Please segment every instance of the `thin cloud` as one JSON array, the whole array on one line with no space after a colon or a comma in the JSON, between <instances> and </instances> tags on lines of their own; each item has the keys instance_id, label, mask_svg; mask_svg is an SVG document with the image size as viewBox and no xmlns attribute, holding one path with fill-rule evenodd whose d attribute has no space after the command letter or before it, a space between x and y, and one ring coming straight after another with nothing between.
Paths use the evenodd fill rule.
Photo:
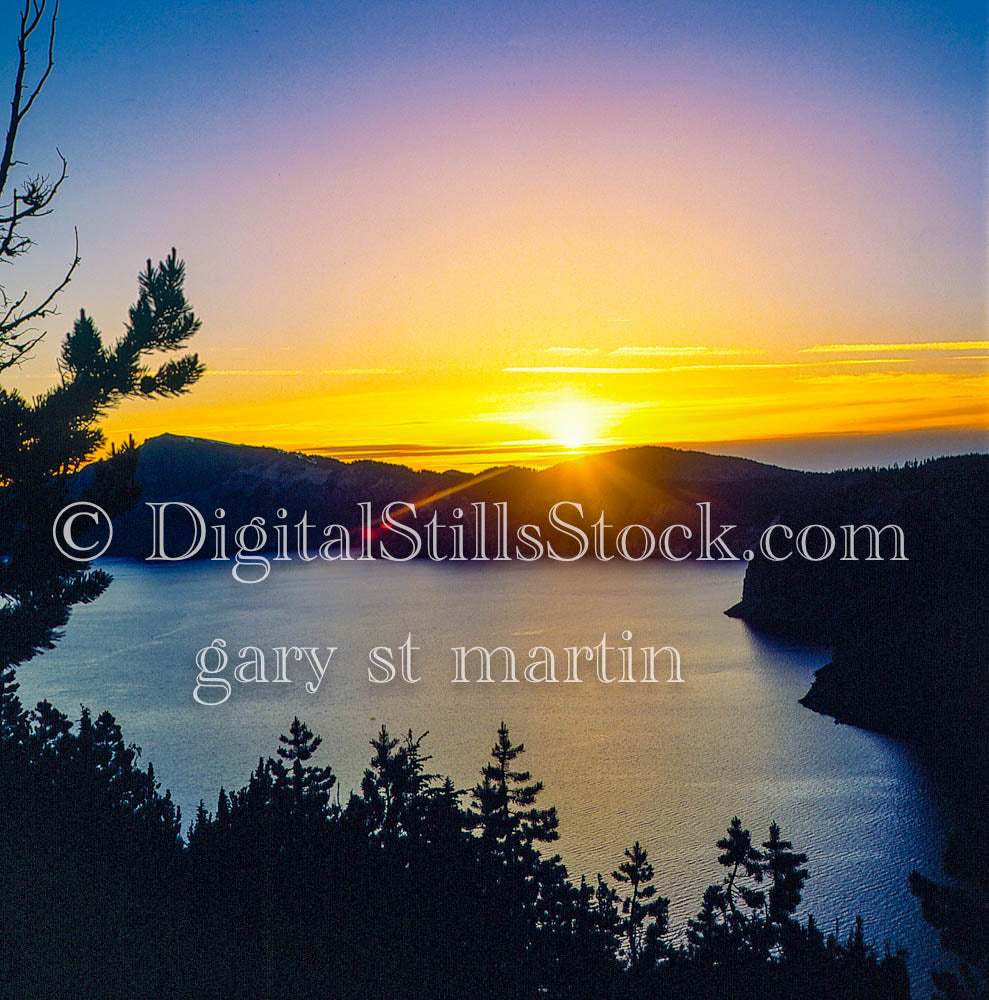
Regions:
<instances>
[{"instance_id":1,"label":"thin cloud","mask_svg":"<svg viewBox=\"0 0 989 1000\"><path fill-rule=\"evenodd\" d=\"M507 460L540 460L573 454L573 450L544 439L526 439L491 443L477 446L459 445L454 446L421 444L343 445L311 446L291 450L303 453L335 458L346 461L375 460L405 460L413 462L438 458L449 458L453 460L473 459L465 463L474 466L489 462L501 465ZM618 446L621 442L608 439L594 443L584 450L588 452Z\"/></svg>"},{"instance_id":2,"label":"thin cloud","mask_svg":"<svg viewBox=\"0 0 989 1000\"><path fill-rule=\"evenodd\" d=\"M793 368L807 367L809 363L793 362L764 362L762 363L707 363L671 366L664 371L718 370L739 370Z\"/></svg>"},{"instance_id":3,"label":"thin cloud","mask_svg":"<svg viewBox=\"0 0 989 1000\"><path fill-rule=\"evenodd\" d=\"M518 366L506 367L500 370L504 373L572 374L651 374L661 372L668 369L649 367L600 367L578 366L549 366Z\"/></svg>"},{"instance_id":4,"label":"thin cloud","mask_svg":"<svg viewBox=\"0 0 989 1000\"><path fill-rule=\"evenodd\" d=\"M337 369L326 369L320 370L319 374L324 375L393 375L402 374L402 371L397 369L377 368L341 368Z\"/></svg>"},{"instance_id":5,"label":"thin cloud","mask_svg":"<svg viewBox=\"0 0 989 1000\"><path fill-rule=\"evenodd\" d=\"M803 349L801 353L890 352L913 351L974 350L989 350L989 341L936 341L928 342L884 343L850 344L833 344L819 345Z\"/></svg>"},{"instance_id":6,"label":"thin cloud","mask_svg":"<svg viewBox=\"0 0 989 1000\"><path fill-rule=\"evenodd\" d=\"M642 345L624 346L611 351L612 355L653 356L669 356L705 354L715 356L730 356L763 355L769 352L765 350L737 348L711 348L704 346L687 345L682 346Z\"/></svg>"},{"instance_id":7,"label":"thin cloud","mask_svg":"<svg viewBox=\"0 0 989 1000\"><path fill-rule=\"evenodd\" d=\"M903 358L883 358L881 359L843 359L808 362L760 362L738 363L711 363L673 366L662 370L671 371L704 370L740 370L763 369L804 368L817 368L830 366L910 364L914 363L915 359Z\"/></svg>"},{"instance_id":8,"label":"thin cloud","mask_svg":"<svg viewBox=\"0 0 989 1000\"><path fill-rule=\"evenodd\" d=\"M985 383L980 377L937 372L913 371L894 371L847 373L837 373L825 375L810 375L794 380L801 383L826 384L855 383L860 384L883 383L941 384L961 388L971 387L975 392L981 392Z\"/></svg>"},{"instance_id":9,"label":"thin cloud","mask_svg":"<svg viewBox=\"0 0 989 1000\"><path fill-rule=\"evenodd\" d=\"M210 376L283 376L287 377L296 376L300 376L307 373L301 370L275 369L213 369L207 368L203 374Z\"/></svg>"},{"instance_id":10,"label":"thin cloud","mask_svg":"<svg viewBox=\"0 0 989 1000\"><path fill-rule=\"evenodd\" d=\"M698 371L818 368L830 366L912 364L916 359L904 358L883 358L879 359L844 359L797 362L718 362L648 367L614 366L616 367L551 365L541 366L516 366L501 368L502 373L600 375L638 375L693 371Z\"/></svg>"},{"instance_id":11,"label":"thin cloud","mask_svg":"<svg viewBox=\"0 0 989 1000\"><path fill-rule=\"evenodd\" d=\"M705 346L644 346L625 346L618 348L611 352L614 355L656 356L701 354L710 353L710 349Z\"/></svg>"},{"instance_id":12,"label":"thin cloud","mask_svg":"<svg viewBox=\"0 0 989 1000\"><path fill-rule=\"evenodd\" d=\"M213 369L207 368L204 374L211 376L234 376L297 377L317 375L336 375L340 376L351 375L372 375L401 374L400 370L381 368L348 368L312 370L290 369Z\"/></svg>"},{"instance_id":13,"label":"thin cloud","mask_svg":"<svg viewBox=\"0 0 989 1000\"><path fill-rule=\"evenodd\" d=\"M549 346L543 350L548 353L553 353L577 355L595 355L600 353L600 348L593 348L570 346Z\"/></svg>"}]
</instances>

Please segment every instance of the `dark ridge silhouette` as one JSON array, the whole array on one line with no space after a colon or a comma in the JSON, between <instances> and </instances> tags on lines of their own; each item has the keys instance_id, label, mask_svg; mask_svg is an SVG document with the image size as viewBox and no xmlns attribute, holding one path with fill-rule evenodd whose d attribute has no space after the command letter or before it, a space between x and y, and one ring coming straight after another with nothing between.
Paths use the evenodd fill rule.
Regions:
<instances>
[{"instance_id":1,"label":"dark ridge silhouette","mask_svg":"<svg viewBox=\"0 0 989 1000\"><path fill-rule=\"evenodd\" d=\"M359 545L359 502L370 502L376 515L393 500L419 504L418 529L436 512L443 524L453 524L455 507L464 510L465 543L469 554L476 548L471 503L508 502L511 532L520 524L537 524L562 555L573 555L577 544L548 527L547 511L561 499L583 504L586 530L603 510L611 527L605 536L611 546L617 529L632 523L645 524L657 533L671 523L685 523L696 532L699 518L698 502L711 502L713 521L738 525L731 537L740 554L784 505L812 495L822 475L788 470L748 460L659 447L634 448L570 461L541 472L512 466L496 468L474 476L454 471L440 473L412 470L404 466L372 461L343 462L330 458L165 434L149 440L140 447L133 485L140 504L116 519L113 555L144 559L151 550L151 516L144 502L184 501L210 518L221 507L227 524L238 525L257 515L272 523L283 507L291 524L307 512L316 525L338 523L350 528L353 548ZM179 514L169 529L169 543L177 554L185 551L192 537L191 525ZM76 476L73 490L78 495L91 488L102 463L94 463ZM489 508L485 535L488 552L494 551L497 526ZM450 554L450 533L441 533L442 552ZM400 538L391 543L399 555L408 550Z\"/></svg>"}]
</instances>

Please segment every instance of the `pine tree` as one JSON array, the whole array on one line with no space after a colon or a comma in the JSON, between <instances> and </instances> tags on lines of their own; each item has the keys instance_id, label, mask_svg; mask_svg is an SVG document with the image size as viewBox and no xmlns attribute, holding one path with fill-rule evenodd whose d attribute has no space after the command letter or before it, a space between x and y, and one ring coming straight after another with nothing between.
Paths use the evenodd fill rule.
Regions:
<instances>
[{"instance_id":1,"label":"pine tree","mask_svg":"<svg viewBox=\"0 0 989 1000\"><path fill-rule=\"evenodd\" d=\"M761 892L739 884L739 875L745 875L760 883L763 877L762 856L752 844L750 832L742 827L740 819L736 816L732 820L725 837L717 841L717 847L723 852L719 857L719 863L729 869L724 881L723 901L726 923L732 936L739 936L745 932L749 919L738 909L738 896L750 907L755 909L761 906L764 900Z\"/></svg>"},{"instance_id":2,"label":"pine tree","mask_svg":"<svg viewBox=\"0 0 989 1000\"><path fill-rule=\"evenodd\" d=\"M149 355L180 350L201 325L183 296L184 266L174 251L155 268L150 263L139 277L139 294L122 337L114 345L106 347L91 318L82 313L63 343L59 365L60 383L30 402L15 391L0 390L0 550L6 559L0 562L0 669L21 664L56 642L74 604L93 600L109 586L109 575L66 558L55 545L51 528L67 497L67 477L85 463L104 442L97 421L112 407L129 397L156 398L184 393L204 372L195 353L164 361L154 371L145 364ZM132 489L113 490L103 481L98 499L110 515L117 514L133 501Z\"/></svg>"},{"instance_id":3,"label":"pine tree","mask_svg":"<svg viewBox=\"0 0 989 1000\"><path fill-rule=\"evenodd\" d=\"M211 835L212 819L205 807L204 801L200 799L195 816L190 826L186 839L187 844L192 851L203 850Z\"/></svg>"},{"instance_id":4,"label":"pine tree","mask_svg":"<svg viewBox=\"0 0 989 1000\"><path fill-rule=\"evenodd\" d=\"M18 747L22 745L27 735L27 713L24 709L17 694L19 688L13 667L0 668L0 761L5 759Z\"/></svg>"},{"instance_id":5,"label":"pine tree","mask_svg":"<svg viewBox=\"0 0 989 1000\"><path fill-rule=\"evenodd\" d=\"M536 799L543 790L543 782L533 782L529 771L512 771L511 764L526 751L524 744L513 745L507 726L503 720L497 733L498 739L491 752L493 762L482 767L482 781L471 791L475 806L474 817L484 839L515 849L523 846L530 848L536 843L547 843L558 839L558 820L555 807L541 809L535 806Z\"/></svg>"},{"instance_id":6,"label":"pine tree","mask_svg":"<svg viewBox=\"0 0 989 1000\"><path fill-rule=\"evenodd\" d=\"M129 397L154 398L182 394L202 375L203 367L194 353L165 359L155 368L148 366L151 355L180 352L201 324L183 297L184 265L174 251L155 268L149 259L138 280L138 299L130 311L123 336L108 347L90 316L82 312L65 339L58 362L59 383L34 399L0 388L0 673L27 660L56 642L73 605L95 599L109 585L109 576L63 557L52 541L54 515L66 504L66 477L90 459L104 441L97 423L107 410ZM55 198L67 176L66 161L59 152L61 168L54 180L41 173L19 178L15 174L26 164L16 156L21 128L52 73L58 4L50 8L46 0L24 0L19 18L17 57L7 130L0 157L0 200L4 200L0 262L14 265L34 244L24 227L52 212ZM0 372L25 361L45 335L36 326L55 314L56 301L81 263L77 236L75 253L61 281L35 302L0 289ZM31 48L37 32L47 35L47 61L34 82L29 82ZM110 498L100 495L111 516L133 501L133 492L110 490Z\"/></svg>"},{"instance_id":7,"label":"pine tree","mask_svg":"<svg viewBox=\"0 0 989 1000\"><path fill-rule=\"evenodd\" d=\"M398 830L402 799L407 792L408 778L408 769L397 738L391 737L385 725L381 725L378 735L369 742L374 752L362 780L362 797L360 804L368 834L383 843L391 840Z\"/></svg>"},{"instance_id":8,"label":"pine tree","mask_svg":"<svg viewBox=\"0 0 989 1000\"><path fill-rule=\"evenodd\" d=\"M276 796L287 794L291 816L298 818L322 820L328 815L331 791L336 781L331 768L308 764L323 740L312 732L298 717L293 717L288 736L283 734L278 738L281 745L277 748L278 760L270 761L270 771L273 776L273 791Z\"/></svg>"},{"instance_id":9,"label":"pine tree","mask_svg":"<svg viewBox=\"0 0 989 1000\"><path fill-rule=\"evenodd\" d=\"M794 852L790 841L782 839L779 827L775 821L770 824L768 841L763 842L763 873L769 884L767 895L767 923L781 933L791 922L801 900L802 890L808 876L807 864L807 854Z\"/></svg>"},{"instance_id":10,"label":"pine tree","mask_svg":"<svg viewBox=\"0 0 989 1000\"><path fill-rule=\"evenodd\" d=\"M452 780L447 776L427 801L424 822L427 840L438 849L448 851L462 847L465 825L467 821L460 804L460 797L465 793L457 790Z\"/></svg>"},{"instance_id":11,"label":"pine tree","mask_svg":"<svg viewBox=\"0 0 989 1000\"><path fill-rule=\"evenodd\" d=\"M696 917L688 920L687 935L688 949L694 958L706 963L714 960L721 950L721 944L725 929L722 919L726 906L722 886L712 885L705 890L701 908Z\"/></svg>"},{"instance_id":12,"label":"pine tree","mask_svg":"<svg viewBox=\"0 0 989 1000\"><path fill-rule=\"evenodd\" d=\"M635 971L639 966L643 945L647 940L652 946L649 950L655 954L658 950L659 939L667 932L669 899L656 896L657 890L653 884L654 868L648 860L648 853L637 840L631 849L626 849L624 853L626 860L611 874L618 882L629 885L631 892L622 902L622 911L625 916L623 927L628 948L630 966Z\"/></svg>"},{"instance_id":13,"label":"pine tree","mask_svg":"<svg viewBox=\"0 0 989 1000\"><path fill-rule=\"evenodd\" d=\"M609 951L613 952L617 950L620 940L621 931L620 898L615 889L608 885L598 874L594 895L594 903L595 925L597 933L607 943Z\"/></svg>"}]
</instances>

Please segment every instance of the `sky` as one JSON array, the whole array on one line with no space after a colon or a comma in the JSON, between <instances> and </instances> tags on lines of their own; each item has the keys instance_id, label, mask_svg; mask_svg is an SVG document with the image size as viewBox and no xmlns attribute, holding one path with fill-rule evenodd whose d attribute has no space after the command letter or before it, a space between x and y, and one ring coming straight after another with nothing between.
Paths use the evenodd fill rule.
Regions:
<instances>
[{"instance_id":1,"label":"sky","mask_svg":"<svg viewBox=\"0 0 989 1000\"><path fill-rule=\"evenodd\" d=\"M69 160L69 175L53 215L34 230L38 246L3 279L8 290L45 291L70 259L77 226L83 260L40 349L9 381L29 396L51 384L58 341L81 306L93 315L109 340L119 335L142 262L176 247L188 265L187 294L204 323L194 345L209 371L187 397L154 404L127 402L104 422L110 439L170 432L355 458L378 457L421 467L478 469L508 462L542 466L583 451L643 444L696 445L816 469L985 448L987 417L986 246L986 23L981 3L541 3L84 3L65 0L59 12L55 71L23 131L20 152L34 170L54 170L56 145ZM10 9L0 21L0 71L10 80L16 22Z\"/></svg>"}]
</instances>

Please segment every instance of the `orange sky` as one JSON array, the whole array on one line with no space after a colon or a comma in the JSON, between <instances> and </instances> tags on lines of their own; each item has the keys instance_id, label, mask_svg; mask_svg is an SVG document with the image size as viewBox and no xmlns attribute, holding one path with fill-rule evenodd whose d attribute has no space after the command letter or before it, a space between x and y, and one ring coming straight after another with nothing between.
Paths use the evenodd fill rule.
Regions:
<instances>
[{"instance_id":1,"label":"orange sky","mask_svg":"<svg viewBox=\"0 0 989 1000\"><path fill-rule=\"evenodd\" d=\"M609 22L593 40L571 24L565 41L529 26L505 40L497 27L472 61L464 37L407 52L386 32L386 51L353 44L351 60L257 63L266 86L239 99L222 76L191 88L181 114L134 118L132 61L114 71L112 39L101 70L71 56L47 98L58 113L37 122L70 156L70 183L24 274L40 288L59 267L78 224L84 265L59 303L66 318L85 305L110 338L118 333L142 260L176 245L188 264L187 292L205 324L195 346L210 371L188 397L150 405L129 402L105 422L110 439L167 432L343 455L376 454L423 466L476 468L507 461L544 464L574 450L644 443L681 443L987 427L984 155L968 70L944 81L946 34L921 23L872 25L902 48L865 50L848 24L825 25L810 68L781 43L758 36L756 20L725 42L716 24L698 20L646 39ZM12 382L29 394L49 384L63 321ZM72 117L72 80L102 72L102 96ZM233 67L234 28L220 18L210 52ZM114 117L112 130L92 132L98 112ZM148 77L148 107L165 100ZM179 67L186 51L178 45L168 56Z\"/></svg>"},{"instance_id":2,"label":"orange sky","mask_svg":"<svg viewBox=\"0 0 989 1000\"><path fill-rule=\"evenodd\" d=\"M166 431L339 455L397 458L417 466L481 468L506 461L542 465L579 450L649 443L725 441L832 434L878 433L926 428L969 428L984 425L986 388L983 354L944 346L922 350L803 352L727 355L696 349L684 354L581 354L548 351L524 364L486 368L465 366L460 371L384 370L380 373L311 373L290 369L263 374L215 369L182 404L129 406L108 420L109 434L132 432L139 438Z\"/></svg>"}]
</instances>

